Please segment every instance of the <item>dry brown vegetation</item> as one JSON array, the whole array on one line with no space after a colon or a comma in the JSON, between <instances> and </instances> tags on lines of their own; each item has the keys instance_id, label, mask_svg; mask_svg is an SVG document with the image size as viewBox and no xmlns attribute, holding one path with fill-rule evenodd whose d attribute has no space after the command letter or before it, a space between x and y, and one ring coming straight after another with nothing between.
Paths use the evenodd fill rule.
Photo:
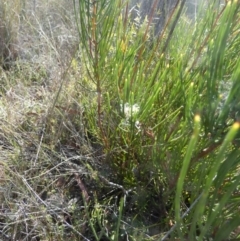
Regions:
<instances>
[{"instance_id":1,"label":"dry brown vegetation","mask_svg":"<svg viewBox=\"0 0 240 241\"><path fill-rule=\"evenodd\" d=\"M0 240L65 240L66 235L79 236L79 231L74 230L73 222L64 219L71 216L68 204L71 200L74 209L76 203L81 196L81 189L76 185L80 178L74 175L79 165L73 166L69 162L73 160L78 163L85 159L90 160L92 151L86 142L83 135L78 133L74 128L81 128L79 122L82 117L82 111L79 103L77 91L74 87L76 83L76 75L80 75L79 66L72 70L71 59L75 56L78 46L78 37L74 20L72 3L64 1L44 1L40 3L35 1L1 1L0 24L0 55L1 59L0 84L0 180L1 184L0 195L1 206L0 211ZM64 225L69 227L70 231L65 233ZM80 171L81 175L87 175L88 171ZM65 181L60 185L60 181L63 176ZM80 226L85 221L78 220ZM75 215L80 215L81 211Z\"/></svg>"},{"instance_id":2,"label":"dry brown vegetation","mask_svg":"<svg viewBox=\"0 0 240 241\"><path fill-rule=\"evenodd\" d=\"M0 6L0 65L5 69L9 69L11 65L11 63L17 59L18 55L17 46L18 42L17 40L18 36L19 18L20 10L20 6L21 2L19 1L15 1L12 0L8 1L1 1Z\"/></svg>"}]
</instances>

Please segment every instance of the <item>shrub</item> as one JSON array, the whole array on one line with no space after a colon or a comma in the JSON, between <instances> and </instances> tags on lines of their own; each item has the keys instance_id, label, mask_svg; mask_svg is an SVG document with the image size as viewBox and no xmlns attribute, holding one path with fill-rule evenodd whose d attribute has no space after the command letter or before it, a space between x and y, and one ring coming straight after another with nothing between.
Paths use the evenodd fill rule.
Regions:
<instances>
[{"instance_id":1,"label":"shrub","mask_svg":"<svg viewBox=\"0 0 240 241\"><path fill-rule=\"evenodd\" d=\"M239 87L239 63L236 46L239 41L239 1L230 1L217 12L214 1L205 11L200 13L196 23L192 23L186 16L182 15L183 3L176 6L161 35L157 37L149 44L152 29L151 24L151 15L140 27L129 22L127 12L120 9L128 7L128 3L120 1L103 1L90 4L79 1L79 9L76 13L79 25L79 34L81 39L82 59L85 71L84 78L79 79L79 83L89 89L84 98L88 130L103 146L106 157L105 161L113 168L115 182L120 183L126 190L131 189L132 195L123 192L123 197L131 199L125 207L125 218L130 215L132 209L128 209L128 205L135 207L131 225L137 222L150 226L159 223L160 230L170 230L162 240L169 236L182 239L187 236L192 241L198 236L199 241L211 236L219 240L223 237L228 237L238 223L236 213L228 211L230 207L238 208L234 193L238 192L238 181L236 169L238 169L238 134L239 126L236 109L229 106L236 106L239 100L235 93ZM230 87L227 91L223 91L222 85ZM230 225L229 230L222 231L226 225ZM168 224L175 223L171 229ZM227 99L221 98L227 95ZM229 218L225 219L226 214Z\"/></svg>"}]
</instances>

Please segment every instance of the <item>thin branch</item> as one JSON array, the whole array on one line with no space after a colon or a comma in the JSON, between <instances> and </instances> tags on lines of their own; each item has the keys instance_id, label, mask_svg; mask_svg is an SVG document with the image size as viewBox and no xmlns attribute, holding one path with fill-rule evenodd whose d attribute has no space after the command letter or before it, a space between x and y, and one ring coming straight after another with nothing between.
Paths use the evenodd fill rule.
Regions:
<instances>
[{"instance_id":1,"label":"thin branch","mask_svg":"<svg viewBox=\"0 0 240 241\"><path fill-rule=\"evenodd\" d=\"M182 219L187 216L190 212L200 199L202 196L202 192L198 197L187 210L182 216L181 219ZM171 228L165 235L161 240L162 241L167 240L167 239L169 236L176 228L179 224L177 223L175 223Z\"/></svg>"}]
</instances>

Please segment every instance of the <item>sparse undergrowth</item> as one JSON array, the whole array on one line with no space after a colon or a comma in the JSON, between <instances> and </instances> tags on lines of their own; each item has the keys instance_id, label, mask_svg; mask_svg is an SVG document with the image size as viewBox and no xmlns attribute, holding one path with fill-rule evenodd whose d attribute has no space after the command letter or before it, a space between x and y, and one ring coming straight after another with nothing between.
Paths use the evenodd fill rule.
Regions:
<instances>
[{"instance_id":1,"label":"sparse undergrowth","mask_svg":"<svg viewBox=\"0 0 240 241\"><path fill-rule=\"evenodd\" d=\"M213 3L199 15L195 24L184 13L183 4L176 5L161 35L155 37L150 15L143 23L128 16L128 3L123 1L76 1L69 4L52 0L39 5L35 2L23 1L15 10L19 20L13 19L10 25L4 27L10 28L14 41L18 35L18 59L13 58L9 68L5 68L5 59L1 60L0 85L0 240L9 240L99 240L235 240L239 238L239 157L239 112L240 64L239 60L240 28L239 0L230 1L216 10ZM0 45L6 36L0 29ZM4 9L10 11L8 4Z\"/></svg>"}]
</instances>

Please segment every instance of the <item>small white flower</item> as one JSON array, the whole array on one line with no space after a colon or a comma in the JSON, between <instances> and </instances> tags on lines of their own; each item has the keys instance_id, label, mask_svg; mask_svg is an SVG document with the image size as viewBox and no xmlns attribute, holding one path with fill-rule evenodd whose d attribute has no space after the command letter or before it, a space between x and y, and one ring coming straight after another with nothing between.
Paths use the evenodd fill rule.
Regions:
<instances>
[{"instance_id":1,"label":"small white flower","mask_svg":"<svg viewBox=\"0 0 240 241\"><path fill-rule=\"evenodd\" d=\"M121 111L124 113L125 119L126 120L122 121L122 126L130 126L130 119L132 123L133 121L137 130L137 135L141 130L141 123L133 118L132 117L136 116L140 109L139 105L137 104L130 105L129 103L124 103L126 104L120 104Z\"/></svg>"},{"instance_id":2,"label":"small white flower","mask_svg":"<svg viewBox=\"0 0 240 241\"><path fill-rule=\"evenodd\" d=\"M137 120L135 123L135 127L139 130L141 129L141 123Z\"/></svg>"},{"instance_id":3,"label":"small white flower","mask_svg":"<svg viewBox=\"0 0 240 241\"><path fill-rule=\"evenodd\" d=\"M139 112L140 108L138 104L134 104L132 107L132 112L133 114L137 114Z\"/></svg>"},{"instance_id":4,"label":"small white flower","mask_svg":"<svg viewBox=\"0 0 240 241\"><path fill-rule=\"evenodd\" d=\"M120 105L121 109L121 111L123 111L126 118L127 119L128 119L135 115L139 112L140 108L138 104L135 104L131 106L129 103L125 103L124 105L122 104Z\"/></svg>"}]
</instances>

